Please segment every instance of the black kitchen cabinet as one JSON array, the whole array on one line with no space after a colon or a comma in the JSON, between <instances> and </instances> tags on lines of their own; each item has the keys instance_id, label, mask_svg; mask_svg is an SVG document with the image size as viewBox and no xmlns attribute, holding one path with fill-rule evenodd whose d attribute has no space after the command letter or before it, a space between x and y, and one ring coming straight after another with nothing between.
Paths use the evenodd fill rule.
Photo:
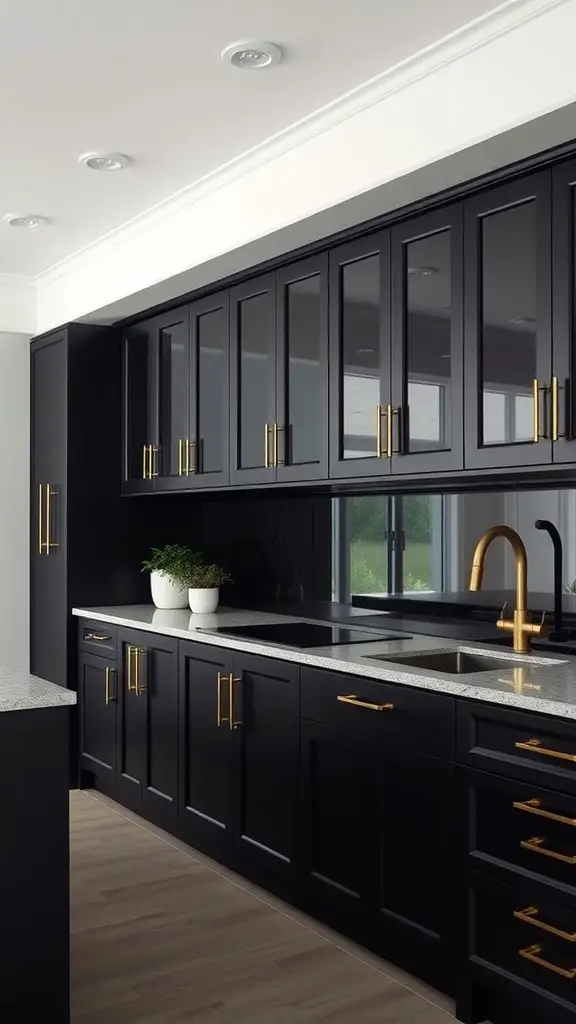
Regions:
<instances>
[{"instance_id":1,"label":"black kitchen cabinet","mask_svg":"<svg viewBox=\"0 0 576 1024\"><path fill-rule=\"evenodd\" d=\"M288 663L230 652L225 649L195 643L180 643L180 773L181 777L179 825L187 840L216 855L234 859L257 872L283 877L293 873L298 763L298 668Z\"/></svg>"},{"instance_id":2,"label":"black kitchen cabinet","mask_svg":"<svg viewBox=\"0 0 576 1024\"><path fill-rule=\"evenodd\" d=\"M79 657L78 687L79 729L79 755L82 768L90 770L95 775L112 781L116 773L117 743L117 720L119 685L117 663L82 650Z\"/></svg>"},{"instance_id":3,"label":"black kitchen cabinet","mask_svg":"<svg viewBox=\"0 0 576 1024\"><path fill-rule=\"evenodd\" d=\"M555 463L576 462L576 260L576 162L572 161L555 168L552 174L552 234L553 244L552 259L554 336L551 405L551 434L553 445L553 459Z\"/></svg>"},{"instance_id":4,"label":"black kitchen cabinet","mask_svg":"<svg viewBox=\"0 0 576 1024\"><path fill-rule=\"evenodd\" d=\"M229 395L230 330L229 319L229 292L223 291L199 300L190 306L190 426L188 434L182 439L182 473L185 477L185 486L189 488L222 486L229 482L229 446L230 442L229 415L230 410Z\"/></svg>"},{"instance_id":5,"label":"black kitchen cabinet","mask_svg":"<svg viewBox=\"0 0 576 1024\"><path fill-rule=\"evenodd\" d=\"M508 467L548 464L552 461L551 416L552 344L551 177L547 170L483 192L465 202L465 442L465 465L466 469Z\"/></svg>"},{"instance_id":6,"label":"black kitchen cabinet","mask_svg":"<svg viewBox=\"0 0 576 1024\"><path fill-rule=\"evenodd\" d=\"M122 588L119 571L125 564L119 493L120 475L116 454L120 440L120 354L117 333L104 327L75 324L31 342L30 621L30 669L33 674L64 686L75 686L77 666L75 631L70 632L72 605L112 603L130 598Z\"/></svg>"},{"instance_id":7,"label":"black kitchen cabinet","mask_svg":"<svg viewBox=\"0 0 576 1024\"><path fill-rule=\"evenodd\" d=\"M121 630L119 636L120 667L118 693L117 768L116 784L117 799L162 826L175 825L177 812L178 735L178 681L177 642L171 638L139 631Z\"/></svg>"},{"instance_id":8,"label":"black kitchen cabinet","mask_svg":"<svg viewBox=\"0 0 576 1024\"><path fill-rule=\"evenodd\" d=\"M327 476L328 388L327 281L327 255L323 255L295 263L276 274L268 274L232 289L230 294L231 336L231 483L268 483L319 479Z\"/></svg>"},{"instance_id":9,"label":"black kitchen cabinet","mask_svg":"<svg viewBox=\"0 0 576 1024\"><path fill-rule=\"evenodd\" d=\"M391 231L391 374L391 395L383 417L388 432L387 441L392 474L427 473L462 469L464 456L463 435L463 244L461 204L456 204L397 225Z\"/></svg>"}]
</instances>

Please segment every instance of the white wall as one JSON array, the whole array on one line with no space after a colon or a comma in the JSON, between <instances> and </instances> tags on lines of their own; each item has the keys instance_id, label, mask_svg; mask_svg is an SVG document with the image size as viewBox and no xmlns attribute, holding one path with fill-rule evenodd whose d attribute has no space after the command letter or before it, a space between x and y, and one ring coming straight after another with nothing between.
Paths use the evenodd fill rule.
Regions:
<instances>
[{"instance_id":1,"label":"white wall","mask_svg":"<svg viewBox=\"0 0 576 1024\"><path fill-rule=\"evenodd\" d=\"M29 371L29 336L0 332L0 665L27 670L29 650Z\"/></svg>"}]
</instances>

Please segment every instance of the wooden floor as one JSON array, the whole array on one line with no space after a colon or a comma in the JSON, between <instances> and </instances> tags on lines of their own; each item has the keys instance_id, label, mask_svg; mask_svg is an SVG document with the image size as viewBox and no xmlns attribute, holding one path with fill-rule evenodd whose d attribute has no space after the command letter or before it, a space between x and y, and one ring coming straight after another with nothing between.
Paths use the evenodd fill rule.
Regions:
<instances>
[{"instance_id":1,"label":"wooden floor","mask_svg":"<svg viewBox=\"0 0 576 1024\"><path fill-rule=\"evenodd\" d=\"M72 994L72 1021L83 1024L167 1024L190 1021L209 1024L298 1024L302 1022L333 1022L337 1024L450 1024L454 1017L398 981L399 972L353 947L319 926L233 876L206 859L87 791L71 795L72 870L71 874Z\"/></svg>"}]
</instances>

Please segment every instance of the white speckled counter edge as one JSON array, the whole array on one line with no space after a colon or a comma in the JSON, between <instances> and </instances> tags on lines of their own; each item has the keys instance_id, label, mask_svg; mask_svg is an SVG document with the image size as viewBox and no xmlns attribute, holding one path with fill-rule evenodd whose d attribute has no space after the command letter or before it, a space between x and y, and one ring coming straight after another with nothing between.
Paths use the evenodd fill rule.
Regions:
<instances>
[{"instance_id":1,"label":"white speckled counter edge","mask_svg":"<svg viewBox=\"0 0 576 1024\"><path fill-rule=\"evenodd\" d=\"M127 606L104 608L74 608L73 615L130 628L293 662L303 665L437 692L576 720L576 657L516 655L512 651L491 648L484 644L452 642L442 638L416 635L406 639L394 639L393 631L377 630L378 635L387 634L387 640L371 640L367 629L367 643L319 648L298 649L251 641L209 632L216 627L237 626L279 622L320 621L268 613L221 609L212 615L196 615L186 611L163 611L150 606ZM394 658L414 654L449 650L489 654L510 663L510 667L458 676L374 659L388 653Z\"/></svg>"},{"instance_id":2,"label":"white speckled counter edge","mask_svg":"<svg viewBox=\"0 0 576 1024\"><path fill-rule=\"evenodd\" d=\"M30 674L0 666L0 712L8 712L70 706L76 704L77 697L75 692Z\"/></svg>"}]
</instances>

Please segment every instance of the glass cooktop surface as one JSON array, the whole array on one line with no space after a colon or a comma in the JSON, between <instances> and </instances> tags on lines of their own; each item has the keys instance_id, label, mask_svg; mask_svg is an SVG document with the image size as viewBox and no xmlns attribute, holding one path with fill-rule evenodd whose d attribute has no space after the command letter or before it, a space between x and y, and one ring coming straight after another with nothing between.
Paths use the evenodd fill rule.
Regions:
<instances>
[{"instance_id":1,"label":"glass cooktop surface","mask_svg":"<svg viewBox=\"0 0 576 1024\"><path fill-rule=\"evenodd\" d=\"M403 635L387 633L383 634L338 626L300 622L291 622L287 623L270 623L239 626L217 627L208 631L241 638L300 648L312 648L337 645L402 640L411 638Z\"/></svg>"}]
</instances>

